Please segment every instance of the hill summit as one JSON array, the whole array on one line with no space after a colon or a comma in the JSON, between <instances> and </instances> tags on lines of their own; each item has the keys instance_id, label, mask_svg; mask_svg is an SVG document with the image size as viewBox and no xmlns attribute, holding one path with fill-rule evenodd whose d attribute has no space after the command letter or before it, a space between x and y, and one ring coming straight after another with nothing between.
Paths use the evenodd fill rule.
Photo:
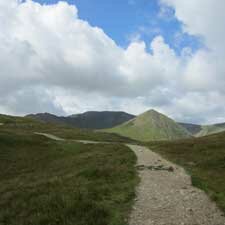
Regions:
<instances>
[{"instance_id":1,"label":"hill summit","mask_svg":"<svg viewBox=\"0 0 225 225\"><path fill-rule=\"evenodd\" d=\"M168 117L152 109L120 125L110 129L108 129L105 131L115 133L141 141L148 141L169 140L174 140L183 138L187 138L191 136L189 132L183 127Z\"/></svg>"}]
</instances>

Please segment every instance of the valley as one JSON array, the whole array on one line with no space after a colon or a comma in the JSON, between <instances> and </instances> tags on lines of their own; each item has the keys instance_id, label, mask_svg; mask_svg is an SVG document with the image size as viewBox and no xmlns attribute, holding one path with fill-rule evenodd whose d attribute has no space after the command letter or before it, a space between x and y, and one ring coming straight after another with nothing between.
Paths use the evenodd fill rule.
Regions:
<instances>
[{"instance_id":1,"label":"valley","mask_svg":"<svg viewBox=\"0 0 225 225\"><path fill-rule=\"evenodd\" d=\"M225 51L225 0L106 0L0 0L0 225L225 225Z\"/></svg>"},{"instance_id":2,"label":"valley","mask_svg":"<svg viewBox=\"0 0 225 225\"><path fill-rule=\"evenodd\" d=\"M27 225L56 224L99 225L129 225L164 224L169 221L178 224L182 223L190 225L225 225L225 218L221 212L225 212L225 186L224 179L225 132L221 132L211 135L197 138L191 135L191 131L173 120L153 110L150 110L120 125L119 132L115 132L118 127L102 130L82 129L56 122L48 122L28 117L16 117L4 115L0 115L0 175L1 182L0 197L0 225ZM199 128L194 127L196 133ZM216 202L220 209L212 202Z\"/></svg>"}]
</instances>

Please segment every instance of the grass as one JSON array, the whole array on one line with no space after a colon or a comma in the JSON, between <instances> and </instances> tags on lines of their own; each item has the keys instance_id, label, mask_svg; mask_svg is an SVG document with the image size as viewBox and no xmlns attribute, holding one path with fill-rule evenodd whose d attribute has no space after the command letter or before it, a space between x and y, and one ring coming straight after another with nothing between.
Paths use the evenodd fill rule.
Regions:
<instances>
[{"instance_id":1,"label":"grass","mask_svg":"<svg viewBox=\"0 0 225 225\"><path fill-rule=\"evenodd\" d=\"M129 143L138 143L138 142L126 137L121 136L117 134L113 134L101 132L97 132L92 130L76 128L64 125L58 125L50 123L45 123L31 118L15 117L3 115L0 115L0 123L3 123L4 125L0 127L1 130L8 131L14 130L17 132L23 133L32 132L43 132L52 134L66 139L83 140L88 140L104 142L108 142Z\"/></svg>"},{"instance_id":2,"label":"grass","mask_svg":"<svg viewBox=\"0 0 225 225\"><path fill-rule=\"evenodd\" d=\"M207 125L201 126L201 130L194 136L199 137L209 135L225 131L225 125L223 124L217 124L213 125Z\"/></svg>"},{"instance_id":3,"label":"grass","mask_svg":"<svg viewBox=\"0 0 225 225\"><path fill-rule=\"evenodd\" d=\"M71 142L55 142L46 138L34 134L26 129L16 128L13 126L11 131L9 127L5 128L0 128L0 215L0 225L7 225L95 225L123 225L127 224L127 219L135 194L135 187L138 183L138 179L135 168L136 158L132 151L126 146L119 144L113 144L109 145L101 144L94 145Z\"/></svg>"},{"instance_id":4,"label":"grass","mask_svg":"<svg viewBox=\"0 0 225 225\"><path fill-rule=\"evenodd\" d=\"M193 185L204 190L213 200L217 202L221 209L225 212L225 146L225 132L220 133L200 138L190 139L183 140L170 142L152 142L148 144L151 149L159 153L168 159L184 167L191 176Z\"/></svg>"},{"instance_id":5,"label":"grass","mask_svg":"<svg viewBox=\"0 0 225 225\"><path fill-rule=\"evenodd\" d=\"M134 119L112 128L103 130L103 131L111 133L114 133L131 138L135 140L144 142L148 141L163 140L173 140L183 138L187 138L191 137L187 130L176 123L176 122L162 114L157 112L153 110L150 110L140 115L135 118Z\"/></svg>"}]
</instances>

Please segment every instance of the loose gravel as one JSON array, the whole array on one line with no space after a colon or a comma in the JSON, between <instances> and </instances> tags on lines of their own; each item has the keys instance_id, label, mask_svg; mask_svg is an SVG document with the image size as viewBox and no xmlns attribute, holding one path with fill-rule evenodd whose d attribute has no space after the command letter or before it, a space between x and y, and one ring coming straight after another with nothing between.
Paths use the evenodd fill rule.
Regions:
<instances>
[{"instance_id":1,"label":"loose gravel","mask_svg":"<svg viewBox=\"0 0 225 225\"><path fill-rule=\"evenodd\" d=\"M208 197L203 191L192 186L190 177L184 170L184 169L164 159L157 154L142 146L128 145L136 154L138 159L137 166L141 180L139 187L137 189L137 197L130 217L129 224L132 225L225 225L225 217L215 204Z\"/></svg>"}]
</instances>

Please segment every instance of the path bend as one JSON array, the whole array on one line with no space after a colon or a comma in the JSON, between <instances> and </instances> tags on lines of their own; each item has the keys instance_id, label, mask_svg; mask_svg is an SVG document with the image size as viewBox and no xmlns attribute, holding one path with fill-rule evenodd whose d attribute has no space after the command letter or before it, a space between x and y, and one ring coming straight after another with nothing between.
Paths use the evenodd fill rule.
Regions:
<instances>
[{"instance_id":1,"label":"path bend","mask_svg":"<svg viewBox=\"0 0 225 225\"><path fill-rule=\"evenodd\" d=\"M166 160L146 147L127 144L127 146L137 155L137 168L139 169L140 183L137 189L137 197L130 216L129 225L225 225L225 218L223 214L213 201L211 201L204 191L201 190L192 186L190 177L184 170L184 169ZM35 133L57 141L64 141L66 140L53 135L44 133ZM94 144L103 142L77 140L73 140L87 144L91 143Z\"/></svg>"},{"instance_id":2,"label":"path bend","mask_svg":"<svg viewBox=\"0 0 225 225\"><path fill-rule=\"evenodd\" d=\"M135 153L138 159L137 166L140 168L139 173L141 180L140 184L137 189L137 197L130 218L130 225L225 225L225 218L214 202L211 201L204 191L201 190L192 186L190 177L184 170L184 169L166 160L159 155L151 151L145 147L133 145L128 145Z\"/></svg>"}]
</instances>

